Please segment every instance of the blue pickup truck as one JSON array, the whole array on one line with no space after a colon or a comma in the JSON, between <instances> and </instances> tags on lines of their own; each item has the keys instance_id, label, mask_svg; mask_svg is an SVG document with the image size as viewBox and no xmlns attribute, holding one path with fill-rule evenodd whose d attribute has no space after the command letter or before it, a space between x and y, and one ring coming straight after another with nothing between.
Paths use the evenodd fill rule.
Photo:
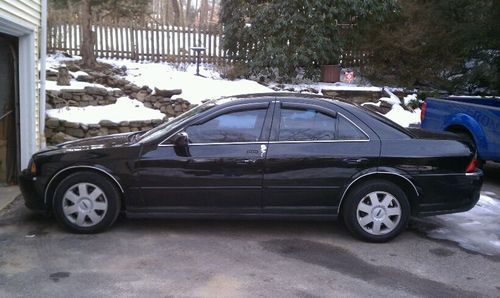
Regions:
<instances>
[{"instance_id":1,"label":"blue pickup truck","mask_svg":"<svg viewBox=\"0 0 500 298\"><path fill-rule=\"evenodd\" d=\"M478 159L482 161L488 161L500 162L500 98L496 97L472 97L453 96L442 98L427 98L422 106L421 119L421 128L425 130L436 131L446 131L460 134L474 143L477 150Z\"/></svg>"}]
</instances>

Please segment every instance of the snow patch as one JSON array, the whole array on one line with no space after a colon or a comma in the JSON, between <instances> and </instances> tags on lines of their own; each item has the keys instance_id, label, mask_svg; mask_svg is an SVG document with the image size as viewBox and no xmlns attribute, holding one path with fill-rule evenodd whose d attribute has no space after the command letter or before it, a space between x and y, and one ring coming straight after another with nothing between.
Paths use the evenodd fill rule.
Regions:
<instances>
[{"instance_id":1,"label":"snow patch","mask_svg":"<svg viewBox=\"0 0 500 298\"><path fill-rule=\"evenodd\" d=\"M139 86L147 85L151 88L166 89L182 89L182 93L172 98L182 98L188 101L192 104L198 104L207 99L212 99L227 96L249 93L263 93L274 92L273 90L254 81L244 79L231 81L221 79L220 74L212 67L205 65L200 65L200 76L195 75L196 71L196 65L180 65L177 70L173 65L162 63L139 63L126 60L119 60L99 59L99 61L111 64L120 67L124 65L127 67L127 74L126 79Z\"/></svg>"},{"instance_id":2,"label":"snow patch","mask_svg":"<svg viewBox=\"0 0 500 298\"><path fill-rule=\"evenodd\" d=\"M411 123L416 125L420 123L420 109L416 109L412 111L408 111L404 109L401 105L397 104L396 104L394 105L393 105L391 110L386 114L384 116L404 127L409 127Z\"/></svg>"},{"instance_id":3,"label":"snow patch","mask_svg":"<svg viewBox=\"0 0 500 298\"><path fill-rule=\"evenodd\" d=\"M450 240L455 242L462 247L469 250L488 255L496 255L500 254L500 200L493 198L486 194L482 193L478 202L474 208L467 212L436 216L426 218L422 221L431 223L439 227L426 232L429 237L437 239Z\"/></svg>"},{"instance_id":4,"label":"snow patch","mask_svg":"<svg viewBox=\"0 0 500 298\"><path fill-rule=\"evenodd\" d=\"M130 99L126 97L120 97L115 104L100 106L74 107L68 107L57 109L51 109L46 111L47 115L50 117L77 123L90 124L97 124L102 120L109 120L116 123L119 123L123 121L140 121L157 119L164 120L165 115L158 110L151 109L143 106L145 105L139 101Z\"/></svg>"}]
</instances>

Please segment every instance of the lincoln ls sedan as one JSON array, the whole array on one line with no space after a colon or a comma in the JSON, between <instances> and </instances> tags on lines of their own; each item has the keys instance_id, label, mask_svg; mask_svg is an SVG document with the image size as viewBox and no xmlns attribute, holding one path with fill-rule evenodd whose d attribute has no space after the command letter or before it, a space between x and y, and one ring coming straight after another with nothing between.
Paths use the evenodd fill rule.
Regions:
<instances>
[{"instance_id":1,"label":"lincoln ls sedan","mask_svg":"<svg viewBox=\"0 0 500 298\"><path fill-rule=\"evenodd\" d=\"M482 171L476 168L477 161L473 145L451 134L438 134L402 128L379 114L351 104L319 96L283 93L241 95L211 100L149 131L120 134L70 141L35 153L19 179L27 208L51 213L64 228L76 233L95 233L110 227L121 212L130 217L247 218L280 218L341 219L349 231L360 239L373 242L383 242L393 238L404 230L411 216L424 216L467 211L477 203L482 182Z\"/></svg>"}]
</instances>

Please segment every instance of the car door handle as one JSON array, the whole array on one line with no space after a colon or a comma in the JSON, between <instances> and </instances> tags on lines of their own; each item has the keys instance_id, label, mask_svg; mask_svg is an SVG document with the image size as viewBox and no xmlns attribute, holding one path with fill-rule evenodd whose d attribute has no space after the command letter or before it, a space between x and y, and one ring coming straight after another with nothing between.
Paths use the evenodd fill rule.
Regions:
<instances>
[{"instance_id":1,"label":"car door handle","mask_svg":"<svg viewBox=\"0 0 500 298\"><path fill-rule=\"evenodd\" d=\"M239 160L235 163L238 165L246 165L253 164L257 161L254 160L246 159L242 160Z\"/></svg>"},{"instance_id":2,"label":"car door handle","mask_svg":"<svg viewBox=\"0 0 500 298\"><path fill-rule=\"evenodd\" d=\"M348 164L362 164L368 162L368 159L366 158L346 158L342 160L342 161Z\"/></svg>"}]
</instances>

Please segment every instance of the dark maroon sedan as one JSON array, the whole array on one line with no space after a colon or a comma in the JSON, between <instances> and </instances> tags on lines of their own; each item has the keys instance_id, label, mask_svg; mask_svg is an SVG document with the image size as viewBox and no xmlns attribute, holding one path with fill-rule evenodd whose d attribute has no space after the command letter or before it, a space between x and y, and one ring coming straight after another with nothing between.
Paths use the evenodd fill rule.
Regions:
<instances>
[{"instance_id":1,"label":"dark maroon sedan","mask_svg":"<svg viewBox=\"0 0 500 298\"><path fill-rule=\"evenodd\" d=\"M459 212L471 209L477 201L482 183L482 172L475 168L475 153L471 145L450 134L432 134L407 130L377 114L356 106L322 97L294 94L273 93L237 96L208 101L184 114L149 131L107 136L69 142L35 153L29 167L21 174L21 187L27 206L32 209L52 212L60 223L73 232L88 233L98 232L112 225L121 211L130 217L182 217L283 218L335 218L340 215L349 230L357 236L368 241L381 242L393 238L405 228L411 215L420 216Z\"/></svg>"}]
</instances>

